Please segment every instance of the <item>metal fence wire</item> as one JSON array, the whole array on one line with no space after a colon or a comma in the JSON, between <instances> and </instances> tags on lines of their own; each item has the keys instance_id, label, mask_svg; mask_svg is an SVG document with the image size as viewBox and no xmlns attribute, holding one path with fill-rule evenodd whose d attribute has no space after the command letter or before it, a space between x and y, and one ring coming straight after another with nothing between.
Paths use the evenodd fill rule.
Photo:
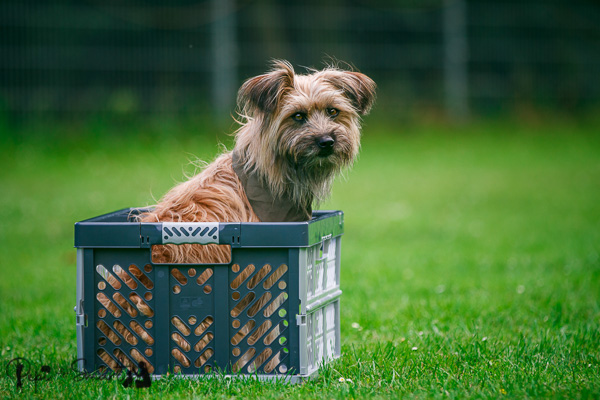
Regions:
<instances>
[{"instance_id":1,"label":"metal fence wire","mask_svg":"<svg viewBox=\"0 0 600 400\"><path fill-rule=\"evenodd\" d=\"M334 59L346 61L374 78L379 85L379 106L405 113L422 106L443 109L457 118L526 104L575 111L600 102L600 3L594 0L504 0L390 0L280 1L270 0L141 1L7 0L0 2L0 111L10 114L89 114L104 112L121 114L138 113L209 113L227 116L233 111L236 90L245 78L264 72L272 58L287 59L297 66L323 67L323 61Z\"/></svg>"}]
</instances>

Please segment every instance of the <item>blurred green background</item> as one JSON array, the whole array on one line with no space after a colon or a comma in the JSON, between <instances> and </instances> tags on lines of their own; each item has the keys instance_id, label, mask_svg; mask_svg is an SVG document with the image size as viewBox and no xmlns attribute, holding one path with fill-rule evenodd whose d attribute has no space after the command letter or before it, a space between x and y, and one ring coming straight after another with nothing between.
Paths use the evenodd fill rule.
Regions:
<instances>
[{"instance_id":1,"label":"blurred green background","mask_svg":"<svg viewBox=\"0 0 600 400\"><path fill-rule=\"evenodd\" d=\"M244 79L265 71L271 58L288 58L299 72L333 58L348 62L378 82L378 101L372 114L364 119L362 152L354 168L336 181L331 198L319 208L343 209L346 220L342 256L342 358L316 380L300 387L212 386L213 395L277 397L497 397L598 397L600 393L600 100L600 6L594 1L349 1L318 2L212 1L5 2L0 3L0 300L0 370L17 355L67 368L75 356L75 259L73 223L121 208L154 204L172 185L197 171L197 159L211 161L224 145L231 149L236 90ZM106 382L78 382L67 374L42 384L38 397L127 397L133 393ZM171 398L186 397L193 383L161 383L153 394ZM0 397L19 397L10 378L1 376ZM340 376L353 379L352 387L338 382Z\"/></svg>"}]
</instances>

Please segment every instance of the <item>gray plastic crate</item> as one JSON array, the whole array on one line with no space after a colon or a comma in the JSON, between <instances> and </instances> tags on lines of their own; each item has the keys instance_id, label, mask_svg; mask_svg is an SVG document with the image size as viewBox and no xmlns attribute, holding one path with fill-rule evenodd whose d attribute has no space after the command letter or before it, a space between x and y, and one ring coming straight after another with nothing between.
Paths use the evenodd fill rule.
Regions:
<instances>
[{"instance_id":1,"label":"gray plastic crate","mask_svg":"<svg viewBox=\"0 0 600 400\"><path fill-rule=\"evenodd\" d=\"M76 317L79 367L81 371L121 371L124 367L135 368L144 361L151 374L179 373L183 375L200 375L215 371L230 374L254 375L263 378L282 377L294 381L314 375L325 361L338 358L340 354L340 250L344 214L340 211L316 211L311 221L295 223L140 223L133 220L139 209L125 209L74 224L77 252L77 294ZM214 243L231 245L232 255L230 264L154 264L151 260L151 246L166 243Z\"/></svg>"}]
</instances>

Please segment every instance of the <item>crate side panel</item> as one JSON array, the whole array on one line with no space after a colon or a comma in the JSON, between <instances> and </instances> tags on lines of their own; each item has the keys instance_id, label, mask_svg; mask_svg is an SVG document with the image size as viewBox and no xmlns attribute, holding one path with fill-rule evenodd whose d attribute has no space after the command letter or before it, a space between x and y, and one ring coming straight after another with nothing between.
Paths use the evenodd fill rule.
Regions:
<instances>
[{"instance_id":1,"label":"crate side panel","mask_svg":"<svg viewBox=\"0 0 600 400\"><path fill-rule=\"evenodd\" d=\"M341 236L327 238L321 242L306 249L307 255L307 264L306 268L307 272L307 306L314 304L318 304L319 300L338 291L340 287L340 256Z\"/></svg>"},{"instance_id":2,"label":"crate side panel","mask_svg":"<svg viewBox=\"0 0 600 400\"><path fill-rule=\"evenodd\" d=\"M299 284L295 278L297 274L297 260L290 260L290 251L286 249L235 249L230 271L229 290L229 315L231 371L235 373L254 373L271 375L297 371L299 367L297 357L292 357L289 351L292 347L291 338L298 336L291 333L297 329L295 322L296 310L291 309L292 304L297 306L298 302L290 299L290 286ZM292 252L293 256L297 257L297 253Z\"/></svg>"},{"instance_id":3,"label":"crate side panel","mask_svg":"<svg viewBox=\"0 0 600 400\"><path fill-rule=\"evenodd\" d=\"M307 347L308 351L307 364L307 373L311 374L319 369L325 363L340 357L340 335L339 308L340 300L338 298L321 307L315 309L307 314Z\"/></svg>"},{"instance_id":4,"label":"crate side panel","mask_svg":"<svg viewBox=\"0 0 600 400\"><path fill-rule=\"evenodd\" d=\"M169 266L169 316L168 321L160 321L169 325L170 332L169 339L170 369L175 373L191 374L206 373L211 372L215 364L215 328L218 317L215 313L215 294L219 289L215 287L215 275L227 267L198 265L194 266Z\"/></svg>"},{"instance_id":5,"label":"crate side panel","mask_svg":"<svg viewBox=\"0 0 600 400\"><path fill-rule=\"evenodd\" d=\"M154 267L149 263L149 251L140 249L97 249L94 251L93 264L85 265L93 282L93 295L90 299L91 304L85 304L88 311L88 330L93 337L94 355L94 369L105 369L117 372L124 368L136 368L141 362L145 363L150 372L154 373L157 365L155 346L156 340L155 321L156 299L153 292L156 280Z\"/></svg>"}]
</instances>

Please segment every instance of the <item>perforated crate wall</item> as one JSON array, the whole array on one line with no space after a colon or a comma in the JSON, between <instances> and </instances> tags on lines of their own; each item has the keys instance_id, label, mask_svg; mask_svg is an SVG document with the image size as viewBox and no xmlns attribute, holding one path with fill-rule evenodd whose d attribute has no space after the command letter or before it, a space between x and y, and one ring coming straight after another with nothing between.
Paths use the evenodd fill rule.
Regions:
<instances>
[{"instance_id":1,"label":"perforated crate wall","mask_svg":"<svg viewBox=\"0 0 600 400\"><path fill-rule=\"evenodd\" d=\"M77 320L79 368L88 372L99 370L116 371L136 367L143 361L153 375L161 375L170 372L191 375L210 373L214 368L229 374L256 374L263 377L285 375L293 380L313 375L323 362L340 356L339 307L340 246L344 215L340 212L319 212L307 223L255 223L219 224L215 243L232 245L232 258L229 264L199 265L152 264L151 245L165 243L164 225L130 222L135 209L126 209L75 224L75 239L78 255Z\"/></svg>"}]
</instances>

